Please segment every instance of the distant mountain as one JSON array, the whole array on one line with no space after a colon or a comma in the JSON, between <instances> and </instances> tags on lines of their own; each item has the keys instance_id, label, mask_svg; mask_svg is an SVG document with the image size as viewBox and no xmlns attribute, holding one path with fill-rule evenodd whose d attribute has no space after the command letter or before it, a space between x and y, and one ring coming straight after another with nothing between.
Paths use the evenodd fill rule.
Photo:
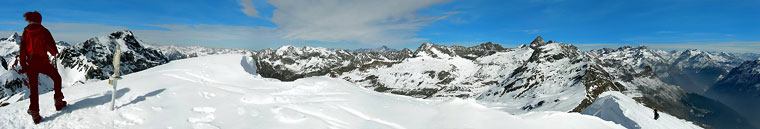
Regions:
<instances>
[{"instance_id":1,"label":"distant mountain","mask_svg":"<svg viewBox=\"0 0 760 129\"><path fill-rule=\"evenodd\" d=\"M600 93L607 91L620 91L649 107L656 108L680 118L697 122L700 126L721 128L732 127L750 127L744 119L731 109L721 104L698 95L689 93L679 87L662 80L671 76L663 76L658 74L676 73L680 74L692 69L732 67L729 58L712 56L708 53L695 51L679 52L670 52L648 49L644 47L624 47L616 49L605 49L582 52L572 45L550 41L546 42L539 36L528 45L522 45L516 48L503 48L498 44L487 43L472 47L450 46L443 46L425 42L415 50L408 49L386 52L354 52L321 48L285 46L275 50L269 49L257 52L254 58L257 62L258 71L261 76L275 78L285 81L291 81L299 78L325 75L346 80L376 91L430 99L443 99L452 97L475 98L481 103L513 113L525 113L533 111L569 111L580 112L595 101ZM721 121L716 118L728 118L734 121ZM721 125L728 122L734 126ZM723 117L705 117L720 115Z\"/></svg>"},{"instance_id":2,"label":"distant mountain","mask_svg":"<svg viewBox=\"0 0 760 129\"><path fill-rule=\"evenodd\" d=\"M408 95L423 98L448 97L458 96L463 97L469 97L474 95L471 88L478 87L481 91L484 87L481 82L465 82L468 76L458 72L474 72L472 61L475 57L486 56L507 50L496 44L489 43L473 47L463 47L459 46L447 47L426 43L414 51L407 49L385 52L351 52L344 50L331 50L324 48L317 48L307 47L299 48L291 46L285 46L275 50L268 49L257 52L254 57L257 61L258 71L262 76L276 78L281 80L290 81L303 77L327 75L345 79L376 91ZM496 84L496 80L481 81L490 85ZM490 78L490 74L482 74L477 78ZM444 92L437 92L443 89L449 89ZM460 56L473 58L468 59ZM458 90L465 90L465 93Z\"/></svg>"},{"instance_id":3,"label":"distant mountain","mask_svg":"<svg viewBox=\"0 0 760 129\"><path fill-rule=\"evenodd\" d=\"M2 63L2 67L6 70L12 65L15 60L15 56L18 55L19 45L21 41L20 39L21 39L20 35L17 34L19 33L14 33L7 38L1 38L0 41L0 63Z\"/></svg>"},{"instance_id":4,"label":"distant mountain","mask_svg":"<svg viewBox=\"0 0 760 129\"><path fill-rule=\"evenodd\" d=\"M21 86L22 81L17 78L21 77L11 69L10 69L16 59L15 58L19 52L20 36L18 33L14 33L7 38L0 38L0 63L2 63L3 69L0 69L0 83L2 83L2 87L0 87L0 106L6 105L5 101L9 99L14 95L22 91ZM15 98L20 98L21 96L19 95Z\"/></svg>"},{"instance_id":5,"label":"distant mountain","mask_svg":"<svg viewBox=\"0 0 760 129\"><path fill-rule=\"evenodd\" d=\"M666 51L648 49L645 47L623 47L616 49L591 50L587 54L594 64L600 64L610 75L614 76L616 84L624 86L626 90L622 92L632 97L638 101L651 108L659 110L680 118L696 122L701 126L712 128L753 128L739 113L720 103L697 94L687 92L678 86L670 84L661 80L659 74L671 74L671 72L681 72L677 70L673 71L658 71L664 69L669 69L673 68L669 63L672 56Z\"/></svg>"},{"instance_id":6,"label":"distant mountain","mask_svg":"<svg viewBox=\"0 0 760 129\"><path fill-rule=\"evenodd\" d=\"M760 114L757 110L760 106L760 59L752 61L746 61L737 67L732 69L727 75L716 83L706 94L706 96L716 99L730 106L755 123L755 126L760 126Z\"/></svg>"},{"instance_id":7,"label":"distant mountain","mask_svg":"<svg viewBox=\"0 0 760 129\"><path fill-rule=\"evenodd\" d=\"M246 54L254 52L246 49L233 49L217 48L213 48L198 46L184 46L162 45L150 45L150 48L157 49L170 60L174 60L190 58L202 56L222 54Z\"/></svg>"},{"instance_id":8,"label":"distant mountain","mask_svg":"<svg viewBox=\"0 0 760 129\"><path fill-rule=\"evenodd\" d=\"M623 59L634 67L650 67L658 78L669 84L678 86L691 93L703 94L708 89L727 74L729 70L737 66L744 61L749 60L754 60L758 54L742 53L743 54L719 52L720 53L709 52L691 49L680 51L672 51L668 52L660 50L650 49L642 46L640 47L623 47L616 49L612 49L608 48L595 50L589 52L598 55L606 55L610 58Z\"/></svg>"},{"instance_id":9,"label":"distant mountain","mask_svg":"<svg viewBox=\"0 0 760 129\"><path fill-rule=\"evenodd\" d=\"M470 47L454 46L442 46L429 43L424 43L414 51L406 50L400 51L405 55L409 54L402 59L390 60L376 60L360 69L344 72L337 76L338 77L379 92L384 92L404 95L422 98L440 98L457 97L468 98L476 95L490 86L495 85L497 80L498 74L493 74L490 72L498 72L498 67L491 70L480 69L478 63L484 65L493 65L492 60L475 60L480 57L497 56L496 52L506 52L511 50L502 48L499 44L487 43L477 46Z\"/></svg>"},{"instance_id":10,"label":"distant mountain","mask_svg":"<svg viewBox=\"0 0 760 129\"><path fill-rule=\"evenodd\" d=\"M386 46L381 46L381 47L373 49L369 49L365 48L353 50L350 52L362 52L360 53L375 52L382 53L387 52L398 51L395 49L389 48Z\"/></svg>"}]
</instances>

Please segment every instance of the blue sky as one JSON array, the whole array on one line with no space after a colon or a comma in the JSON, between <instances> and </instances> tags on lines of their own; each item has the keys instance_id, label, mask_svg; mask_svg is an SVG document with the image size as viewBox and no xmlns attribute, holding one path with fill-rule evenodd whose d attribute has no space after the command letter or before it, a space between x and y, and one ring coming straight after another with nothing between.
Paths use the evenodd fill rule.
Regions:
<instances>
[{"instance_id":1,"label":"blue sky","mask_svg":"<svg viewBox=\"0 0 760 129\"><path fill-rule=\"evenodd\" d=\"M642 0L638 1L620 0L456 0L272 0L143 0L117 1L75 0L40 0L31 2L27 0L2 0L0 14L0 36L20 31L26 24L21 16L26 11L38 10L43 14L43 24L51 30L56 39L76 43L117 30L131 29L143 42L155 44L192 45L231 48L249 48L253 49L274 48L284 45L309 46L319 46L333 48L372 48L384 45L395 48L415 48L424 42L451 45L470 46L489 41L511 47L527 43L540 34L545 39L574 44L584 49L630 45L634 46L643 45L667 50L693 48L713 51L746 52L760 53L760 1L754 0Z\"/></svg>"}]
</instances>

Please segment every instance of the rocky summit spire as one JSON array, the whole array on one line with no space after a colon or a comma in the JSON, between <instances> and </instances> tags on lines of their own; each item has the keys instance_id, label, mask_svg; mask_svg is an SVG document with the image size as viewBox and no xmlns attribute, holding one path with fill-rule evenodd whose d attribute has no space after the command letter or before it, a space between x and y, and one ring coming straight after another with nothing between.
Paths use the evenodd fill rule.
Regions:
<instances>
[{"instance_id":1,"label":"rocky summit spire","mask_svg":"<svg viewBox=\"0 0 760 129\"><path fill-rule=\"evenodd\" d=\"M17 39L21 36L16 32L15 32L8 38L11 39Z\"/></svg>"},{"instance_id":2,"label":"rocky summit spire","mask_svg":"<svg viewBox=\"0 0 760 129\"><path fill-rule=\"evenodd\" d=\"M546 44L544 40L543 40L541 36L538 36L537 38L532 41L530 45L533 46L541 46Z\"/></svg>"},{"instance_id":3,"label":"rocky summit spire","mask_svg":"<svg viewBox=\"0 0 760 129\"><path fill-rule=\"evenodd\" d=\"M20 44L21 41L19 40L21 39L20 35L16 32L14 32L8 39L7 37L7 41L17 42L16 43L16 44Z\"/></svg>"}]
</instances>

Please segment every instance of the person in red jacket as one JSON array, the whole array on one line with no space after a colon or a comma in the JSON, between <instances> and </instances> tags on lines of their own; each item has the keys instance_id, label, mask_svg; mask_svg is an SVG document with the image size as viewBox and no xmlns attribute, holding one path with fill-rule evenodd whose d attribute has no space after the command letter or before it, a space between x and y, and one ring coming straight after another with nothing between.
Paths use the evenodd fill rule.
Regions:
<instances>
[{"instance_id":1,"label":"person in red jacket","mask_svg":"<svg viewBox=\"0 0 760 129\"><path fill-rule=\"evenodd\" d=\"M30 104L27 112L32 118L35 124L39 123L42 118L39 114L38 89L38 80L39 74L44 74L50 77L54 82L54 91L55 107L57 111L62 110L67 104L61 91L61 77L58 72L56 67L50 63L50 60L48 54L49 53L55 58L58 53L55 42L50 32L45 27L41 25L41 14L36 11L32 12L28 12L23 15L29 24L24 29L20 45L19 62L22 67L21 68L20 73L26 73L28 80L27 86L30 91Z\"/></svg>"}]
</instances>

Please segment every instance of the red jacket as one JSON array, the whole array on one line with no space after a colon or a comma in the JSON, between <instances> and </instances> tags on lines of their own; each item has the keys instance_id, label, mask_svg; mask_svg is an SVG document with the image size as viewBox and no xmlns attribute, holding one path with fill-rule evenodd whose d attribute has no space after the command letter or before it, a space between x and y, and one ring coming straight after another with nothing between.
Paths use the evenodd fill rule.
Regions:
<instances>
[{"instance_id":1,"label":"red jacket","mask_svg":"<svg viewBox=\"0 0 760 129\"><path fill-rule=\"evenodd\" d=\"M39 24L29 24L25 29L23 33L20 45L20 50L19 59L22 66L27 66L32 63L36 64L41 63L49 64L48 51L53 56L57 55L58 51L53 38L50 32L46 28Z\"/></svg>"}]
</instances>

